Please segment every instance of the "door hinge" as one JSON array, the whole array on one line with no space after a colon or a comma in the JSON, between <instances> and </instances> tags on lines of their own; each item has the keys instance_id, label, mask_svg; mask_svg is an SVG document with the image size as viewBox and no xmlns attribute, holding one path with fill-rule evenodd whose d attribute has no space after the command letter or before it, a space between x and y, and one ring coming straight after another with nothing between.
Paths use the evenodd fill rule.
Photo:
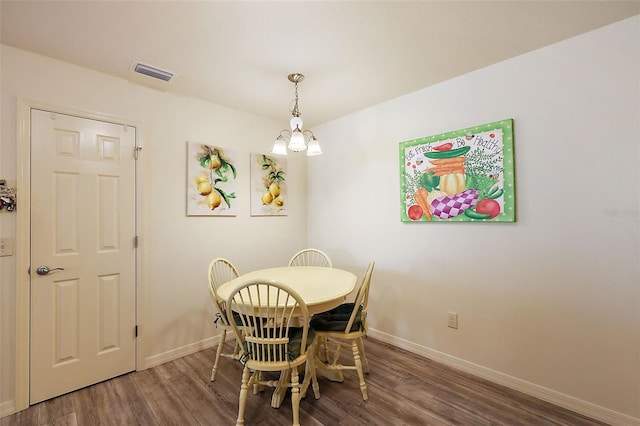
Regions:
<instances>
[{"instance_id":1,"label":"door hinge","mask_svg":"<svg viewBox=\"0 0 640 426\"><path fill-rule=\"evenodd\" d=\"M137 324L134 328L134 337L138 337L138 327Z\"/></svg>"},{"instance_id":2,"label":"door hinge","mask_svg":"<svg viewBox=\"0 0 640 426\"><path fill-rule=\"evenodd\" d=\"M134 159L139 159L141 154L142 148L137 146L135 147L134 148Z\"/></svg>"},{"instance_id":3,"label":"door hinge","mask_svg":"<svg viewBox=\"0 0 640 426\"><path fill-rule=\"evenodd\" d=\"M134 239L134 248L138 248L139 241L139 237L137 236L135 236Z\"/></svg>"}]
</instances>

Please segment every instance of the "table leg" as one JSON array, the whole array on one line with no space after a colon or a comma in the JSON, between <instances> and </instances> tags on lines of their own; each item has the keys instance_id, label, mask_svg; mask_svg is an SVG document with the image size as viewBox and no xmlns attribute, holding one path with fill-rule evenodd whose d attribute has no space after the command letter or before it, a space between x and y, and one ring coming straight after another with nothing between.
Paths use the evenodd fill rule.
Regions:
<instances>
[{"instance_id":1,"label":"table leg","mask_svg":"<svg viewBox=\"0 0 640 426\"><path fill-rule=\"evenodd\" d=\"M274 408L279 408L285 396L286 392L290 378L290 374L289 370L281 371L280 377L278 381L278 384L273 393L272 398L271 406Z\"/></svg>"}]
</instances>

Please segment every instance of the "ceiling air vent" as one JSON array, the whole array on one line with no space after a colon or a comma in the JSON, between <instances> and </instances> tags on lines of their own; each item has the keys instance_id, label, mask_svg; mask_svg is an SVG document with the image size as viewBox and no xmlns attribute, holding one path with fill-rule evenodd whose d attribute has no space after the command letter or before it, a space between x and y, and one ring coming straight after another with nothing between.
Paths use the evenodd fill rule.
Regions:
<instances>
[{"instance_id":1,"label":"ceiling air vent","mask_svg":"<svg viewBox=\"0 0 640 426\"><path fill-rule=\"evenodd\" d=\"M176 75L172 72L165 70L146 64L137 61L133 61L130 69L138 73L167 82L168 82Z\"/></svg>"}]
</instances>

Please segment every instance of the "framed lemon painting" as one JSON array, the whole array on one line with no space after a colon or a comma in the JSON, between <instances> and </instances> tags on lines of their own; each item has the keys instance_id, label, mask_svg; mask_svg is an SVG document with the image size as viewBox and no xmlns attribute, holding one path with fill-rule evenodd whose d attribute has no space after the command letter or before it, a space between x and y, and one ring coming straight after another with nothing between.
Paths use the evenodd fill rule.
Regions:
<instances>
[{"instance_id":1,"label":"framed lemon painting","mask_svg":"<svg viewBox=\"0 0 640 426\"><path fill-rule=\"evenodd\" d=\"M236 156L234 151L210 145L188 142L187 155L187 216L236 216L236 189L237 183Z\"/></svg>"},{"instance_id":2,"label":"framed lemon painting","mask_svg":"<svg viewBox=\"0 0 640 426\"><path fill-rule=\"evenodd\" d=\"M401 196L401 221L408 222L515 222L514 156L513 147L513 118L495 122L400 143L399 152Z\"/></svg>"},{"instance_id":3,"label":"framed lemon painting","mask_svg":"<svg viewBox=\"0 0 640 426\"><path fill-rule=\"evenodd\" d=\"M251 192L251 216L283 216L287 215L287 164L285 159L263 154L250 154Z\"/></svg>"}]
</instances>

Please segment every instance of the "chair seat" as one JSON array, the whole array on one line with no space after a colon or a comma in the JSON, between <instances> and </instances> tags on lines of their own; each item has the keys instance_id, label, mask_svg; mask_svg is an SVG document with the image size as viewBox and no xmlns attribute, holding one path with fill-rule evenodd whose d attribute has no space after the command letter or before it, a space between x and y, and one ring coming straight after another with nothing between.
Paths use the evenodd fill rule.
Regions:
<instances>
[{"instance_id":1,"label":"chair seat","mask_svg":"<svg viewBox=\"0 0 640 426\"><path fill-rule=\"evenodd\" d=\"M354 308L354 303L344 303L339 306L329 311L317 314L313 316L310 322L312 329L319 331L345 331ZM353 332L361 330L362 326L362 321L361 317L362 313L362 306L359 306L359 308L352 326L349 331Z\"/></svg>"},{"instance_id":2,"label":"chair seat","mask_svg":"<svg viewBox=\"0 0 640 426\"><path fill-rule=\"evenodd\" d=\"M303 332L303 327L297 328L292 328L290 332L289 350L290 356L293 359L297 358L300 354ZM307 335L306 347L310 347L315 339L315 331L309 327Z\"/></svg>"}]
</instances>

